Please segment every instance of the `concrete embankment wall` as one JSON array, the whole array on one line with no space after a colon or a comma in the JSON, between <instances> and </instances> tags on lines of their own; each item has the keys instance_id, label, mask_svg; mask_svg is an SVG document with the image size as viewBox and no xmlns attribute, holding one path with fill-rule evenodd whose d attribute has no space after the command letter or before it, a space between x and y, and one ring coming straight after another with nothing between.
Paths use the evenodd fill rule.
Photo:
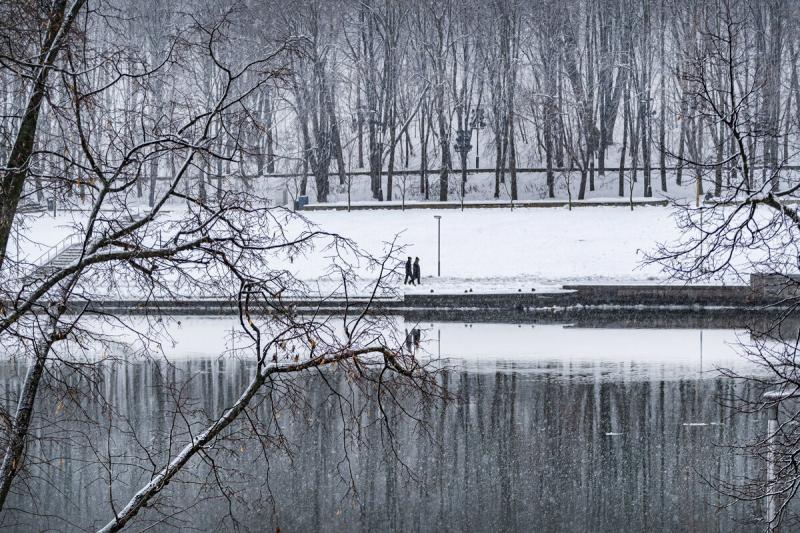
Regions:
<instances>
[{"instance_id":1,"label":"concrete embankment wall","mask_svg":"<svg viewBox=\"0 0 800 533\"><path fill-rule=\"evenodd\" d=\"M384 312L426 311L430 313L461 310L472 311L550 311L584 307L597 309L612 308L641 310L646 309L664 309L697 311L702 309L761 310L765 308L785 309L794 305L798 300L772 290L754 289L749 286L685 286L643 285L568 285L558 292L541 292L440 294L436 293L410 294L398 299L379 299L372 302L371 308ZM89 308L108 312L127 313L199 314L237 314L238 308L236 301L205 299L160 301L112 300L91 303ZM320 300L309 299L280 301L281 308L291 307L300 312L315 310L331 312L343 312L346 308L355 313L360 312L368 302L366 298L346 300L329 298ZM267 313L276 302L260 302L260 310ZM75 302L76 310L86 303Z\"/></svg>"},{"instance_id":2,"label":"concrete embankment wall","mask_svg":"<svg viewBox=\"0 0 800 533\"><path fill-rule=\"evenodd\" d=\"M760 291L755 291L748 286L692 286L638 285L565 285L562 292L547 293L523 292L504 294L422 294L406 295L404 303L407 308L468 308L472 307L491 308L537 308L578 306L665 307L748 307L774 305L784 302L783 298Z\"/></svg>"}]
</instances>

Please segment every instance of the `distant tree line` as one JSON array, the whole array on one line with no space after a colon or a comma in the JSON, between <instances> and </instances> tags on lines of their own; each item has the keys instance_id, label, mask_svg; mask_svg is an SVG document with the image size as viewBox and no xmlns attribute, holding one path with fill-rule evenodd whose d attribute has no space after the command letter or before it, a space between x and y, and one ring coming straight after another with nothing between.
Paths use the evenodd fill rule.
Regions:
<instances>
[{"instance_id":1,"label":"distant tree line","mask_svg":"<svg viewBox=\"0 0 800 533\"><path fill-rule=\"evenodd\" d=\"M731 105L720 91L718 102L697 97L699 78L708 79L721 90L731 82L747 95L737 112L746 119L749 158L766 172L793 162L800 116L800 85L797 72L799 42L791 28L797 23L800 4L793 0L538 0L534 2L518 0L241 0L239 14L245 17L238 50L258 50L271 42L292 40L295 48L284 85L267 86L250 97L257 103L249 117L247 158L228 158L194 169L201 195L210 187L222 192L228 178L250 179L276 173L298 176L300 193L306 193L311 178L319 201L326 201L333 183L345 187L351 171L368 171L372 196L379 201L399 198L399 170L418 171L411 188L423 198L463 197L471 160L479 148L485 168L494 170L494 196L519 197L518 168L543 167L547 196L555 197L560 180L574 179L579 200L596 188L596 178L614 171L620 197L635 190L645 196L696 180L699 193L719 194L737 175L736 143L711 107ZM129 123L145 116L157 130L159 117L170 121L186 99L213 99L222 86L211 76L202 76L212 65L195 65L190 79L165 69L147 85L132 80L117 91L115 111L94 119L116 122L121 136L130 130ZM179 1L147 0L119 4L118 32L108 35L104 25L92 42L100 49L122 39L138 45L142 53L130 62L145 70L167 57L165 47L184 15ZM43 153L35 161L36 191L41 200L45 177L58 172L61 135L46 100L38 144ZM19 128L28 80L5 68L0 79L4 110L0 131L7 140ZM733 68L704 71L706 59L717 54L725 24L736 25ZM154 156L140 172L138 194L153 197L157 177L171 175L175 162ZM215 148L222 156L232 150L222 143ZM74 190L82 191L81 177L74 176ZM3 143L0 156L5 160L11 147ZM700 180L710 167L714 178Z\"/></svg>"}]
</instances>

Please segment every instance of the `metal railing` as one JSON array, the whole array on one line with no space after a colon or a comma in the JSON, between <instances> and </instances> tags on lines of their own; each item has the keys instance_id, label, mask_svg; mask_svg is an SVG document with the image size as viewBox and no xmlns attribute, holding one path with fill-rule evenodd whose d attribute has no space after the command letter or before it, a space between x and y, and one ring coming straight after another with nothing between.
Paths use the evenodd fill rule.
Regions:
<instances>
[{"instance_id":1,"label":"metal railing","mask_svg":"<svg viewBox=\"0 0 800 533\"><path fill-rule=\"evenodd\" d=\"M75 245L83 243L84 238L84 234L76 233L70 235L58 242L55 246L51 247L43 254L32 263L38 268L44 266L54 259L68 248Z\"/></svg>"}]
</instances>

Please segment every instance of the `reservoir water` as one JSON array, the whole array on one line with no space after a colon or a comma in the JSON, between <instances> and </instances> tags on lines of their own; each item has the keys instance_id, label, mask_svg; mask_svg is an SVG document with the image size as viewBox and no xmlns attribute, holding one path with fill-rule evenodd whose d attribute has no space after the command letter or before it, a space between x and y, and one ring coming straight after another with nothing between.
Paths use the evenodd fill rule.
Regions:
<instances>
[{"instance_id":1,"label":"reservoir water","mask_svg":"<svg viewBox=\"0 0 800 533\"><path fill-rule=\"evenodd\" d=\"M763 466L734 454L727 445L745 441L765 428L763 414L735 415L725 399L756 394L748 384L721 377L715 367L747 368L735 351L742 334L734 330L573 328L562 325L429 323L407 326L420 329L420 357L441 357L446 368L438 377L453 398L424 400L408 393L396 403L362 395L348 376L332 369L272 383L250 419L238 424L226 443L212 448L165 489L157 505L144 511L130 527L131 531L203 530L304 531L759 531L749 520L764 512L757 503L722 507L727 501L704 481L759 474ZM234 401L247 382L253 365L243 357L218 357L220 347L194 335L171 351L176 357L157 361L132 360L103 365L95 391L68 402L69 387L83 384L76 368L72 384L54 384L39 403L38 432L47 423L49 439L32 443L33 457L0 524L5 530L89 531L107 522L119 508L180 443L188 439L187 422L196 430L206 413L219 412ZM0 376L5 410L12 410L26 368L19 362L5 361ZM186 331L204 331L218 342L231 321L209 318L186 321ZM212 462L218 466L217 476L210 475ZM264 438L251 438L255 427ZM103 407L102 397L115 409Z\"/></svg>"}]
</instances>

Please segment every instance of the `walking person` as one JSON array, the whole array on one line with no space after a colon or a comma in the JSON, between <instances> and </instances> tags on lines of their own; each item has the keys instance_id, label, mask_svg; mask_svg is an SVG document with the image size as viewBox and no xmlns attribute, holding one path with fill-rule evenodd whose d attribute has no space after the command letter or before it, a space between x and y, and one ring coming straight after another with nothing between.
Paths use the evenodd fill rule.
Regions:
<instances>
[{"instance_id":1,"label":"walking person","mask_svg":"<svg viewBox=\"0 0 800 533\"><path fill-rule=\"evenodd\" d=\"M414 285L414 278L412 264L412 260L409 255L405 264L405 277L404 284L409 284Z\"/></svg>"},{"instance_id":2,"label":"walking person","mask_svg":"<svg viewBox=\"0 0 800 533\"><path fill-rule=\"evenodd\" d=\"M412 329L413 343L415 350L419 349L421 340L421 332L419 328L414 328Z\"/></svg>"},{"instance_id":3,"label":"walking person","mask_svg":"<svg viewBox=\"0 0 800 533\"><path fill-rule=\"evenodd\" d=\"M413 265L412 278L412 285L416 279L416 285L421 285L421 277L419 259L420 258L416 257ZM410 257L409 260L410 262Z\"/></svg>"}]
</instances>

